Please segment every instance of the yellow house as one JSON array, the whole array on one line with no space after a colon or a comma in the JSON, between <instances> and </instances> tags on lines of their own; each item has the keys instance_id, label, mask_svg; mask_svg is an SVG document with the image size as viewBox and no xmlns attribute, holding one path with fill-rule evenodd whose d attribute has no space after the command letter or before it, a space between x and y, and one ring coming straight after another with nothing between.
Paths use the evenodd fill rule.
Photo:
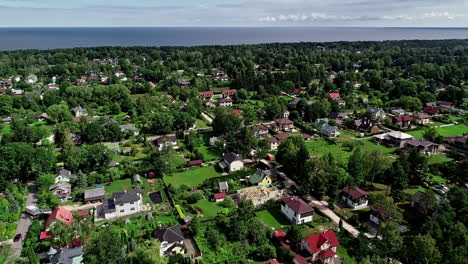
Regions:
<instances>
[{"instance_id":1,"label":"yellow house","mask_svg":"<svg viewBox=\"0 0 468 264\"><path fill-rule=\"evenodd\" d=\"M269 176L262 173L256 173L256 174L249 176L248 180L250 184L255 185L261 186L266 185L272 184L272 180Z\"/></svg>"}]
</instances>

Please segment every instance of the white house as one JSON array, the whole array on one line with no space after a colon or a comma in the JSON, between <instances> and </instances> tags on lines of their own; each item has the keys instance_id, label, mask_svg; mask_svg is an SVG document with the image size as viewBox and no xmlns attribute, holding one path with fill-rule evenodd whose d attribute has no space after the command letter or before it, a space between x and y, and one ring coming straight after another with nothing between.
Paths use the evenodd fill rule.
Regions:
<instances>
[{"instance_id":1,"label":"white house","mask_svg":"<svg viewBox=\"0 0 468 264\"><path fill-rule=\"evenodd\" d=\"M366 110L366 112L370 114L370 118L373 120L380 120L385 118L386 117L386 113L382 109L373 107L368 107Z\"/></svg>"},{"instance_id":2,"label":"white house","mask_svg":"<svg viewBox=\"0 0 468 264\"><path fill-rule=\"evenodd\" d=\"M268 142L269 144L270 150L274 151L277 150L280 143L278 139L274 137L270 137L272 138L268 138Z\"/></svg>"},{"instance_id":3,"label":"white house","mask_svg":"<svg viewBox=\"0 0 468 264\"><path fill-rule=\"evenodd\" d=\"M75 117L79 117L88 115L88 113L87 109L80 107L82 106L78 106L74 108L71 110L75 113Z\"/></svg>"},{"instance_id":4,"label":"white house","mask_svg":"<svg viewBox=\"0 0 468 264\"><path fill-rule=\"evenodd\" d=\"M241 155L231 152L224 154L220 162L219 163L220 167L224 170L228 170L229 172L236 171L240 170L244 168L244 163Z\"/></svg>"},{"instance_id":5,"label":"white house","mask_svg":"<svg viewBox=\"0 0 468 264\"><path fill-rule=\"evenodd\" d=\"M220 98L217 103L218 106L221 107L229 107L233 105L233 100L228 98Z\"/></svg>"},{"instance_id":6,"label":"white house","mask_svg":"<svg viewBox=\"0 0 468 264\"><path fill-rule=\"evenodd\" d=\"M61 169L55 176L55 183L62 182L70 182L70 180L75 178L77 176L73 174L72 175L71 171L67 170L63 168L61 168Z\"/></svg>"},{"instance_id":7,"label":"white house","mask_svg":"<svg viewBox=\"0 0 468 264\"><path fill-rule=\"evenodd\" d=\"M347 186L342 189L341 194L341 201L345 203L348 207L355 209L366 207L368 204L368 193L357 187L353 187Z\"/></svg>"},{"instance_id":8,"label":"white house","mask_svg":"<svg viewBox=\"0 0 468 264\"><path fill-rule=\"evenodd\" d=\"M335 126L325 125L325 126L321 128L321 131L325 136L330 137L335 137L339 136L340 133L337 126Z\"/></svg>"},{"instance_id":9,"label":"white house","mask_svg":"<svg viewBox=\"0 0 468 264\"><path fill-rule=\"evenodd\" d=\"M179 253L184 254L184 236L181 227L177 225L178 226L174 226L167 228L159 227L153 231L153 236L160 241L160 256L166 256L173 255Z\"/></svg>"},{"instance_id":10,"label":"white house","mask_svg":"<svg viewBox=\"0 0 468 264\"><path fill-rule=\"evenodd\" d=\"M174 148L177 148L177 141L176 136L161 136L163 137L156 138L153 143L160 149L158 150L164 150L162 149L170 147Z\"/></svg>"},{"instance_id":11,"label":"white house","mask_svg":"<svg viewBox=\"0 0 468 264\"><path fill-rule=\"evenodd\" d=\"M126 191L113 193L112 198L105 199L102 205L103 212L104 214L104 218L107 219L133 214L142 211L142 195L140 189L133 189Z\"/></svg>"},{"instance_id":12,"label":"white house","mask_svg":"<svg viewBox=\"0 0 468 264\"><path fill-rule=\"evenodd\" d=\"M313 221L313 215L314 209L300 198L295 196L288 197L282 198L281 211L283 215L287 218L294 224L302 224Z\"/></svg>"}]
</instances>

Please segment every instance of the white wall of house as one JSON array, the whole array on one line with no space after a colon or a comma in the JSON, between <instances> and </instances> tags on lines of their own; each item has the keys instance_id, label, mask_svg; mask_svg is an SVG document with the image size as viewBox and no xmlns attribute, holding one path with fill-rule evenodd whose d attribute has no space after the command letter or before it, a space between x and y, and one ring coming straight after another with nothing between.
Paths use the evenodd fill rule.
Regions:
<instances>
[{"instance_id":1,"label":"white wall of house","mask_svg":"<svg viewBox=\"0 0 468 264\"><path fill-rule=\"evenodd\" d=\"M287 206L283 204L281 206L281 212L294 224L301 224L311 222L313 219L313 215L302 217L301 214L296 214L292 209Z\"/></svg>"},{"instance_id":2,"label":"white wall of house","mask_svg":"<svg viewBox=\"0 0 468 264\"><path fill-rule=\"evenodd\" d=\"M183 239L182 241L178 241L176 242L170 243L166 241L163 241L160 245L160 256L165 256L165 252L176 243L184 245L183 244Z\"/></svg>"},{"instance_id":3,"label":"white wall of house","mask_svg":"<svg viewBox=\"0 0 468 264\"><path fill-rule=\"evenodd\" d=\"M272 142L274 143L270 143L270 149L273 150L277 150L278 148L279 143L277 142Z\"/></svg>"},{"instance_id":4,"label":"white wall of house","mask_svg":"<svg viewBox=\"0 0 468 264\"><path fill-rule=\"evenodd\" d=\"M168 141L163 142L165 143L160 143L158 146L160 151L164 149L162 148L168 147L177 148L177 140L176 142Z\"/></svg>"},{"instance_id":5,"label":"white wall of house","mask_svg":"<svg viewBox=\"0 0 468 264\"><path fill-rule=\"evenodd\" d=\"M364 200L364 202L362 203L356 203L350 199L345 196L342 196L342 201L343 201L350 207L354 209L365 207L368 205L368 200Z\"/></svg>"},{"instance_id":6,"label":"white wall of house","mask_svg":"<svg viewBox=\"0 0 468 264\"><path fill-rule=\"evenodd\" d=\"M236 171L240 170L244 168L244 163L240 160L236 160L231 163L229 167L229 171Z\"/></svg>"},{"instance_id":7,"label":"white wall of house","mask_svg":"<svg viewBox=\"0 0 468 264\"><path fill-rule=\"evenodd\" d=\"M61 176L62 175L57 175L55 178L55 183L57 183L61 181L64 182L70 182L70 178Z\"/></svg>"},{"instance_id":8,"label":"white wall of house","mask_svg":"<svg viewBox=\"0 0 468 264\"><path fill-rule=\"evenodd\" d=\"M371 221L378 225L380 224L380 222L379 218L375 216L372 214L370 214L370 221Z\"/></svg>"},{"instance_id":9,"label":"white wall of house","mask_svg":"<svg viewBox=\"0 0 468 264\"><path fill-rule=\"evenodd\" d=\"M133 202L118 204L117 202L115 205L116 209L115 212L111 213L105 214L105 218L107 219L116 217L120 217L140 212L142 209L142 200L140 196L140 200Z\"/></svg>"}]
</instances>

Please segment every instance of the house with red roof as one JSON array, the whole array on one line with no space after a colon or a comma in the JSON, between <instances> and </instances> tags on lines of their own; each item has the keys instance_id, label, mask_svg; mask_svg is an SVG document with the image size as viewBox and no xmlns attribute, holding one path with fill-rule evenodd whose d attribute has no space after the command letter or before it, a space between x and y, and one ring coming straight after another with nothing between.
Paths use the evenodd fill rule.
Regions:
<instances>
[{"instance_id":1,"label":"house with red roof","mask_svg":"<svg viewBox=\"0 0 468 264\"><path fill-rule=\"evenodd\" d=\"M214 94L212 91L205 91L203 92L199 92L199 98L203 100L211 100Z\"/></svg>"},{"instance_id":2,"label":"house with red roof","mask_svg":"<svg viewBox=\"0 0 468 264\"><path fill-rule=\"evenodd\" d=\"M409 115L405 115L401 116L393 116L392 120L394 125L400 128L407 128L410 126L413 119L413 117Z\"/></svg>"},{"instance_id":3,"label":"house with red roof","mask_svg":"<svg viewBox=\"0 0 468 264\"><path fill-rule=\"evenodd\" d=\"M339 93L330 93L328 94L330 98L336 100L336 99L340 99L341 98Z\"/></svg>"},{"instance_id":4,"label":"house with red roof","mask_svg":"<svg viewBox=\"0 0 468 264\"><path fill-rule=\"evenodd\" d=\"M438 107L434 106L427 106L425 107L424 107L423 111L428 114L431 115L435 115L439 114L439 110L440 111Z\"/></svg>"},{"instance_id":5,"label":"house with red roof","mask_svg":"<svg viewBox=\"0 0 468 264\"><path fill-rule=\"evenodd\" d=\"M369 194L358 187L355 187L347 186L342 189L340 194L341 198L341 201L345 203L348 207L355 209L366 207L368 204L368 200Z\"/></svg>"},{"instance_id":6,"label":"house with red roof","mask_svg":"<svg viewBox=\"0 0 468 264\"><path fill-rule=\"evenodd\" d=\"M215 194L213 197L215 201L216 202L220 202L224 200L227 196L226 193L217 193L219 194Z\"/></svg>"},{"instance_id":7,"label":"house with red roof","mask_svg":"<svg viewBox=\"0 0 468 264\"><path fill-rule=\"evenodd\" d=\"M64 207L58 206L60 207L58 207L52 211L51 215L48 218L46 222L46 230L48 230L53 223L55 221L59 221L64 223L68 225L69 224L74 222L75 220L71 211L66 210Z\"/></svg>"},{"instance_id":8,"label":"house with red roof","mask_svg":"<svg viewBox=\"0 0 468 264\"><path fill-rule=\"evenodd\" d=\"M225 98L230 98L235 94L237 93L237 90L233 89L229 90L223 90L222 93L222 97Z\"/></svg>"},{"instance_id":9,"label":"house with red roof","mask_svg":"<svg viewBox=\"0 0 468 264\"><path fill-rule=\"evenodd\" d=\"M282 200L281 209L282 214L287 218L294 224L302 224L313 221L313 215L314 209L300 198L295 196L290 197L286 197L281 199Z\"/></svg>"},{"instance_id":10,"label":"house with red roof","mask_svg":"<svg viewBox=\"0 0 468 264\"><path fill-rule=\"evenodd\" d=\"M333 230L328 230L323 232L304 238L301 243L301 248L305 250L311 254L308 260L313 263L317 262L327 264L333 264L338 257L336 253L339 242Z\"/></svg>"}]
</instances>

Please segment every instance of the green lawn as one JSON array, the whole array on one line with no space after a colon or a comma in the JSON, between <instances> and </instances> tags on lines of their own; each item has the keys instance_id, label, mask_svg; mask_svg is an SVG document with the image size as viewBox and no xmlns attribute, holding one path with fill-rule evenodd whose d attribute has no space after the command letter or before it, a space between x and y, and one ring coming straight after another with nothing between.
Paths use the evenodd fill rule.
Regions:
<instances>
[{"instance_id":1,"label":"green lawn","mask_svg":"<svg viewBox=\"0 0 468 264\"><path fill-rule=\"evenodd\" d=\"M170 159L169 157L169 161L174 167L179 168L177 167L182 167L186 165L186 162L184 158L178 155L171 155Z\"/></svg>"},{"instance_id":2,"label":"green lawn","mask_svg":"<svg viewBox=\"0 0 468 264\"><path fill-rule=\"evenodd\" d=\"M308 150L310 155L314 156L318 156L320 157L325 155L329 153L332 153L335 157L337 159L344 162L347 161L351 153L346 151L341 148L340 144L331 144L324 140L326 139L320 138L322 139L314 139L308 142L305 142L306 147Z\"/></svg>"},{"instance_id":3,"label":"green lawn","mask_svg":"<svg viewBox=\"0 0 468 264\"><path fill-rule=\"evenodd\" d=\"M209 140L212 135L210 134L204 134L203 137L203 145L198 148L198 150L202 153L204 157L204 161L214 161L219 160L223 152L216 150L209 145Z\"/></svg>"},{"instance_id":4,"label":"green lawn","mask_svg":"<svg viewBox=\"0 0 468 264\"><path fill-rule=\"evenodd\" d=\"M196 127L197 129L204 128L208 128L210 127L208 121L207 121L203 119L196 119Z\"/></svg>"},{"instance_id":5,"label":"green lawn","mask_svg":"<svg viewBox=\"0 0 468 264\"><path fill-rule=\"evenodd\" d=\"M4 222L0 223L0 241L8 240L9 239L13 238L16 232L17 226L16 222L12 223L2 223Z\"/></svg>"},{"instance_id":6,"label":"green lawn","mask_svg":"<svg viewBox=\"0 0 468 264\"><path fill-rule=\"evenodd\" d=\"M10 132L11 132L11 125L3 125L0 130L0 135L4 135Z\"/></svg>"},{"instance_id":7,"label":"green lawn","mask_svg":"<svg viewBox=\"0 0 468 264\"><path fill-rule=\"evenodd\" d=\"M352 264L358 263L357 262L355 259L355 258L349 256L347 249L341 245L340 244L337 248L337 253L339 257L343 260L343 263Z\"/></svg>"},{"instance_id":8,"label":"green lawn","mask_svg":"<svg viewBox=\"0 0 468 264\"><path fill-rule=\"evenodd\" d=\"M445 137L462 135L468 133L468 126L467 126L463 124L459 124L459 125L437 128L436 129L441 136ZM418 130L409 132L407 133L419 139L423 138L424 130Z\"/></svg>"},{"instance_id":9,"label":"green lawn","mask_svg":"<svg viewBox=\"0 0 468 264\"><path fill-rule=\"evenodd\" d=\"M11 244L6 244L2 246L0 246L0 263L6 263L6 259L8 258L10 250L11 250Z\"/></svg>"},{"instance_id":10,"label":"green lawn","mask_svg":"<svg viewBox=\"0 0 468 264\"><path fill-rule=\"evenodd\" d=\"M256 213L257 217L261 219L267 226L273 229L280 229L285 227L291 225L291 224L286 217L281 214L280 208L274 208L266 210L260 211Z\"/></svg>"},{"instance_id":11,"label":"green lawn","mask_svg":"<svg viewBox=\"0 0 468 264\"><path fill-rule=\"evenodd\" d=\"M171 176L164 175L164 180L168 185L171 184L176 187L178 187L184 184L190 187L195 187L203 183L204 180L207 179L221 176L217 171L216 173L214 166L207 167L202 167L189 170L182 172L176 173Z\"/></svg>"},{"instance_id":12,"label":"green lawn","mask_svg":"<svg viewBox=\"0 0 468 264\"><path fill-rule=\"evenodd\" d=\"M362 145L360 146L362 150L373 151L377 150L381 150L383 154L384 153L390 153L394 152L397 148L388 148L382 145L375 144L374 142L367 140L361 140Z\"/></svg>"},{"instance_id":13,"label":"green lawn","mask_svg":"<svg viewBox=\"0 0 468 264\"><path fill-rule=\"evenodd\" d=\"M215 217L220 213L221 213L226 210L229 210L220 206L215 202L211 202L207 200L200 200L196 203L192 205L200 209L203 215L202 220L204 220L211 219Z\"/></svg>"}]
</instances>

